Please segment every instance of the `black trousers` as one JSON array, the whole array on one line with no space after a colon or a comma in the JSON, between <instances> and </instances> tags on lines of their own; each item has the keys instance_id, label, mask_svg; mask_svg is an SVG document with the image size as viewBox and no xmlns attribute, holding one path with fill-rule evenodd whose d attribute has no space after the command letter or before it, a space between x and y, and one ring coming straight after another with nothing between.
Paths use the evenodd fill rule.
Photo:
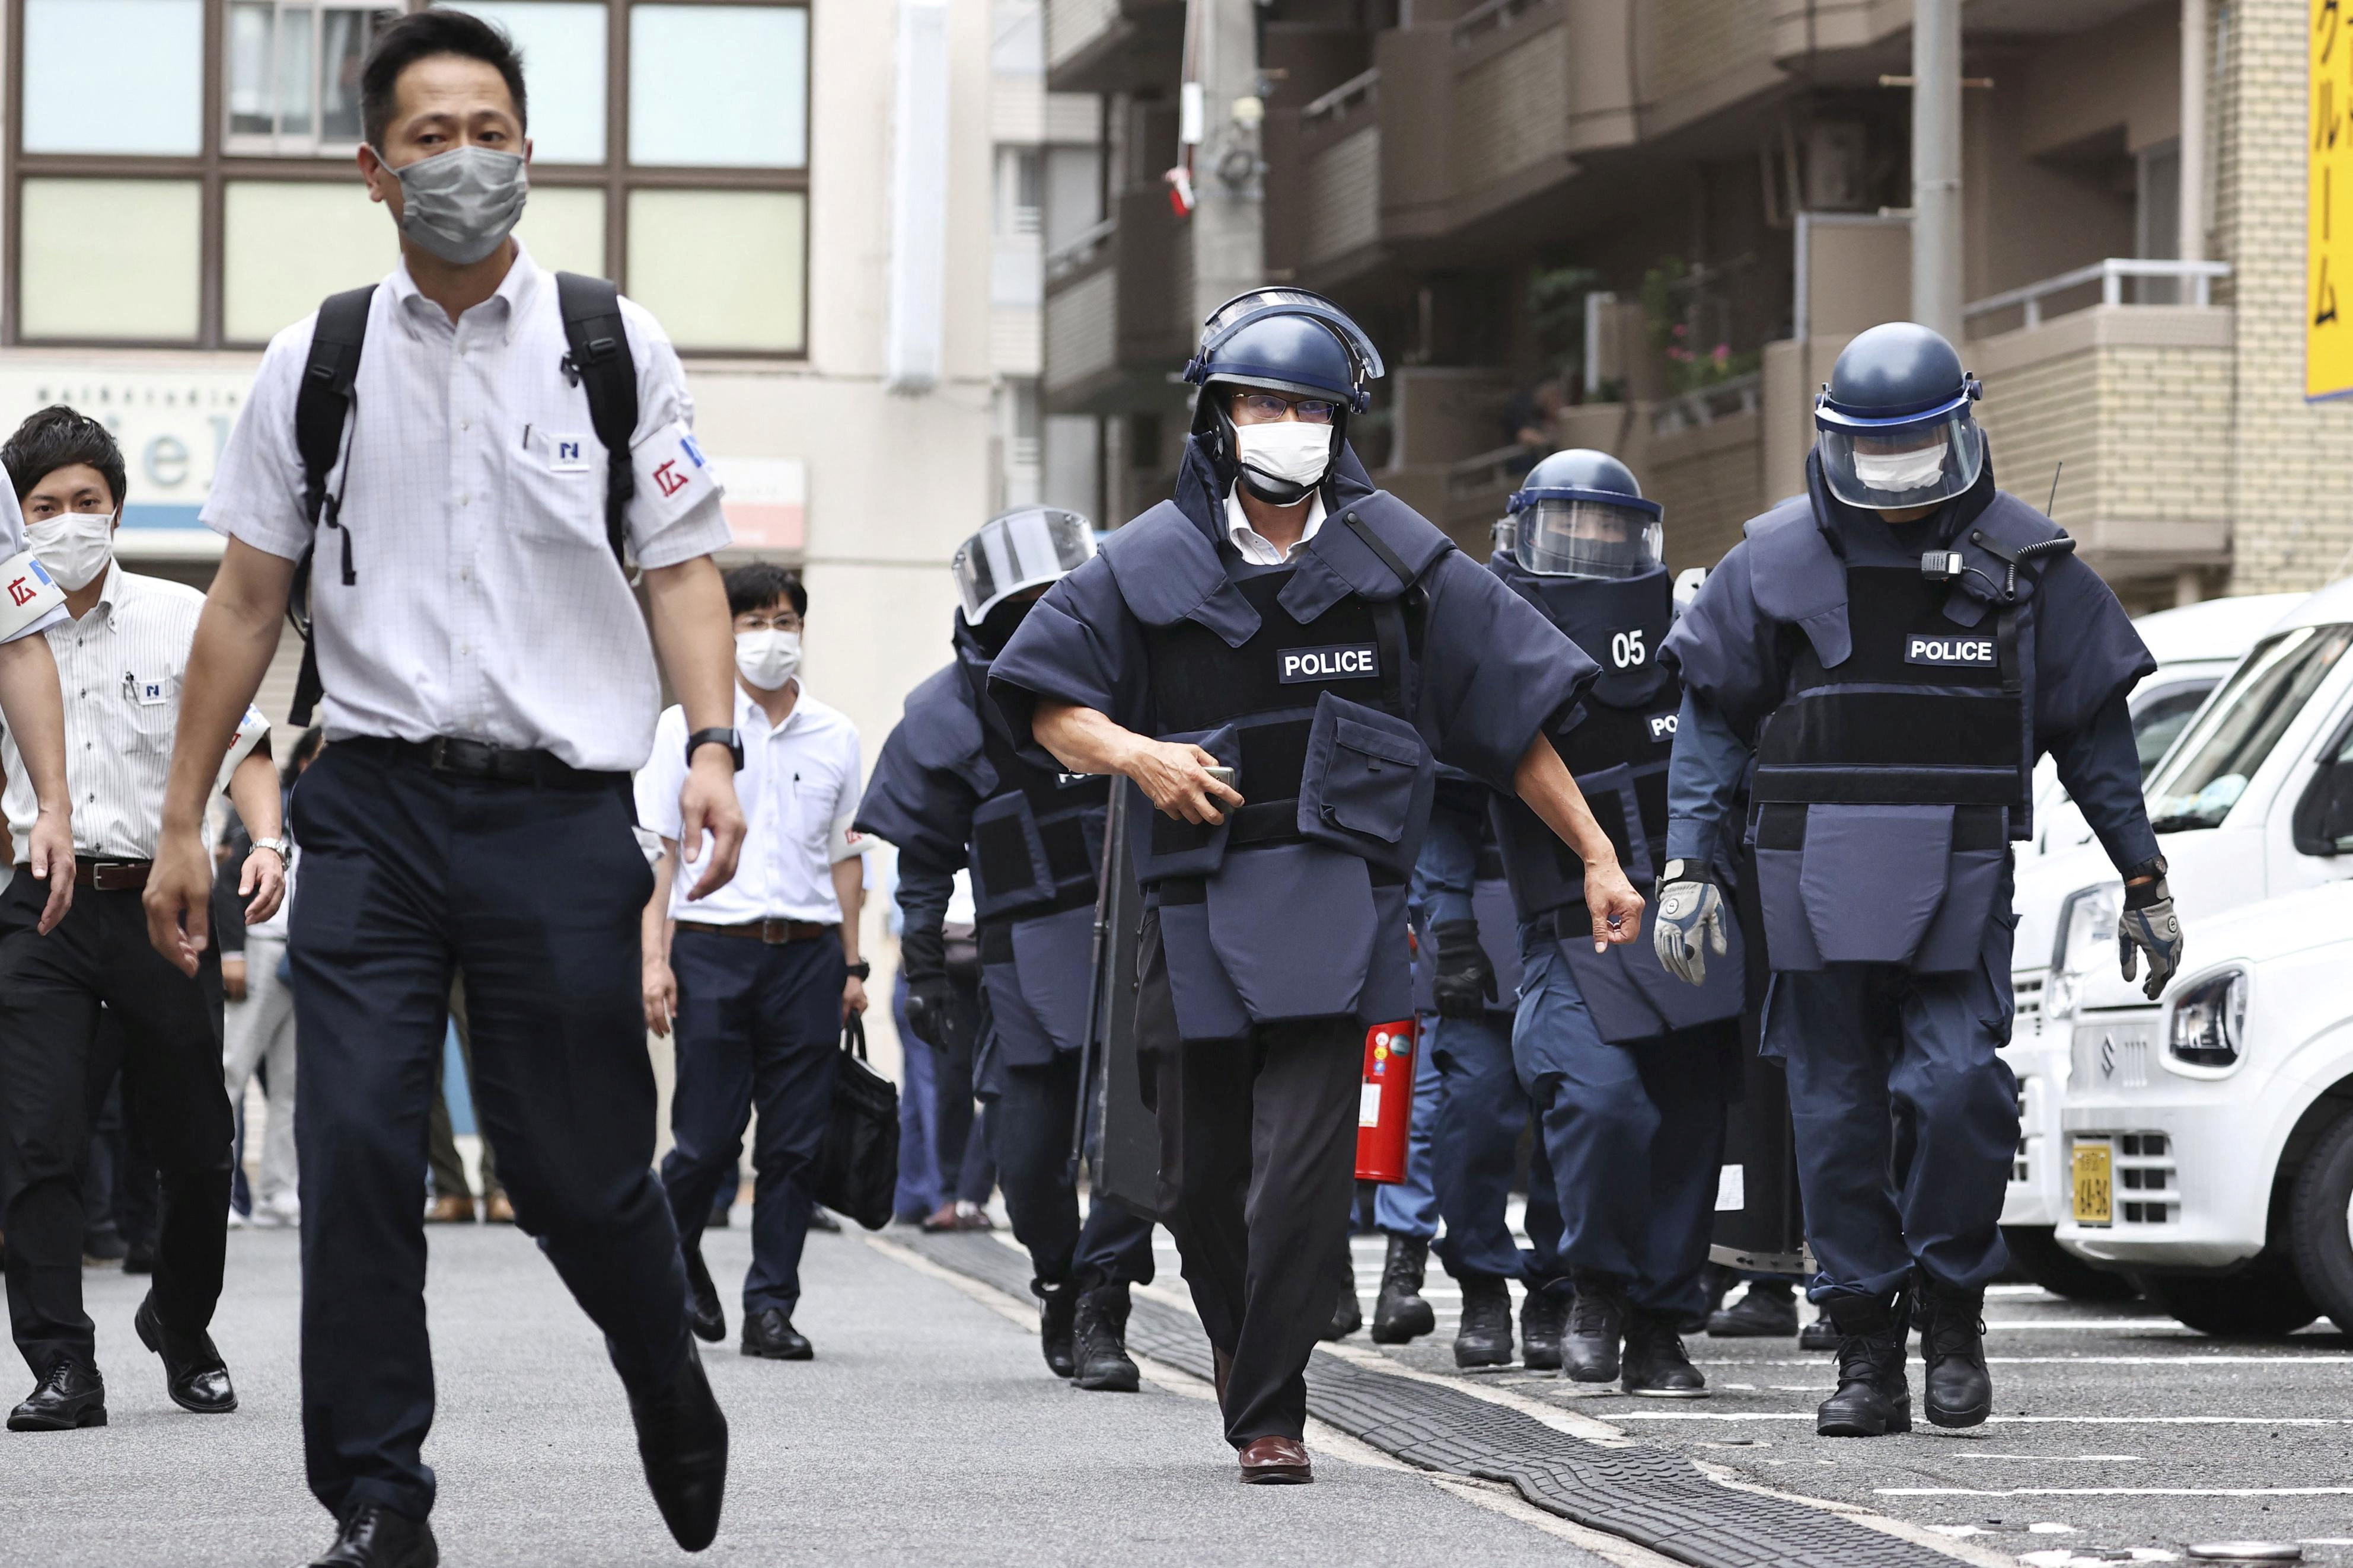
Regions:
<instances>
[{"instance_id":1,"label":"black trousers","mask_svg":"<svg viewBox=\"0 0 2353 1568\"><path fill-rule=\"evenodd\" d=\"M1108 1283L1149 1283L1154 1276L1153 1222L1100 1196L1092 1198L1082 1226L1070 1159L1081 1084L1077 1054L1065 1051L1043 1066L1005 1068L988 1123L997 1155L997 1172L1016 1238L1029 1250L1037 1280L1050 1285L1069 1279L1082 1290Z\"/></svg>"},{"instance_id":2,"label":"black trousers","mask_svg":"<svg viewBox=\"0 0 2353 1568\"><path fill-rule=\"evenodd\" d=\"M998 1182L990 1133L995 1115L976 1106L976 1041L985 1017L976 977L950 970L963 1021L959 1043L952 1048L933 1047L934 1065L934 1151L944 1196L984 1205Z\"/></svg>"},{"instance_id":3,"label":"black trousers","mask_svg":"<svg viewBox=\"0 0 2353 1568\"><path fill-rule=\"evenodd\" d=\"M292 824L305 853L290 932L298 1018L297 1137L302 1184L302 1415L309 1484L331 1511L370 1500L421 1519L435 1500L434 1475L420 1456L435 1405L424 1293L427 1249L421 1209L428 1114L443 1054L451 978L462 971L474 1043L477 1115L500 1151L501 1179L518 1215L599 1330L626 1386L649 1391L674 1377L689 1352L686 1279L669 1207L651 1170L657 1097L638 1002L639 918L652 879L636 843L626 775L587 791L451 778L365 738L329 746L292 794Z\"/></svg>"},{"instance_id":4,"label":"black trousers","mask_svg":"<svg viewBox=\"0 0 2353 1568\"><path fill-rule=\"evenodd\" d=\"M0 895L0 1100L16 1184L5 1208L6 1276L14 1340L37 1377L62 1356L94 1364L94 1329L81 1306L82 1178L94 1117L119 1069L126 1129L160 1173L158 1258L153 1290L159 1313L171 1328L194 1333L208 1326L221 1289L234 1124L220 1074L223 1000L217 954L208 948L194 980L171 966L149 944L140 892L79 888L68 916L46 938L37 933L47 886L21 872Z\"/></svg>"},{"instance_id":5,"label":"black trousers","mask_svg":"<svg viewBox=\"0 0 2353 1568\"><path fill-rule=\"evenodd\" d=\"M1336 1305L1333 1260L1345 1253L1354 1196L1357 1107L1362 1079L1363 1025L1348 1016L1258 1025L1246 1040L1178 1041L1156 911L1146 911L1139 962L1138 1037L1152 1061L1161 1151L1158 1194L1162 1217L1176 1239L1187 1284L1212 1345L1231 1357L1223 1407L1228 1439L1238 1448L1263 1436L1303 1437L1306 1412L1304 1369Z\"/></svg>"}]
</instances>

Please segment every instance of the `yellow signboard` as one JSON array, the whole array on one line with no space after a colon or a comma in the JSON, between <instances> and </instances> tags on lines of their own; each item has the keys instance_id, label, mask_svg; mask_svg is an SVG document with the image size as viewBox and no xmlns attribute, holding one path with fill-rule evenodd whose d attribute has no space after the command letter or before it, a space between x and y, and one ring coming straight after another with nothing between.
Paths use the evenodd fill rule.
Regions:
<instances>
[{"instance_id":1,"label":"yellow signboard","mask_svg":"<svg viewBox=\"0 0 2353 1568\"><path fill-rule=\"evenodd\" d=\"M2308 0L2307 302L2306 316L2306 397L2316 400L2353 395L2353 0Z\"/></svg>"}]
</instances>

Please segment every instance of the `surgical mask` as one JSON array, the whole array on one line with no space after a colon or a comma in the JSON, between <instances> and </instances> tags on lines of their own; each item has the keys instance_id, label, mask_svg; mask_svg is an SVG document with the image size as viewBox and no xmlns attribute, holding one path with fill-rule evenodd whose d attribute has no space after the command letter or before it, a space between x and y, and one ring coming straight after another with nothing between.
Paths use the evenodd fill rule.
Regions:
<instances>
[{"instance_id":1,"label":"surgical mask","mask_svg":"<svg viewBox=\"0 0 2353 1568\"><path fill-rule=\"evenodd\" d=\"M738 670L747 684L762 691L774 691L783 687L796 672L801 660L801 638L799 633L767 628L735 634L735 660Z\"/></svg>"},{"instance_id":2,"label":"surgical mask","mask_svg":"<svg viewBox=\"0 0 2353 1568\"><path fill-rule=\"evenodd\" d=\"M478 145L467 145L394 170L403 191L402 234L435 256L453 265L469 265L485 258L504 241L519 221L530 188L523 157Z\"/></svg>"},{"instance_id":3,"label":"surgical mask","mask_svg":"<svg viewBox=\"0 0 2353 1568\"><path fill-rule=\"evenodd\" d=\"M1934 483L1943 472L1946 449L1940 442L1911 452L1891 455L1873 456L1856 451L1852 460L1857 481L1883 493L1898 494L1923 489Z\"/></svg>"},{"instance_id":4,"label":"surgical mask","mask_svg":"<svg viewBox=\"0 0 2353 1568\"><path fill-rule=\"evenodd\" d=\"M1266 478L1304 488L1319 484L1330 468L1333 441L1333 426L1293 420L1235 426L1238 462Z\"/></svg>"},{"instance_id":5,"label":"surgical mask","mask_svg":"<svg viewBox=\"0 0 2353 1568\"><path fill-rule=\"evenodd\" d=\"M66 512L26 525L26 544L53 579L69 592L85 586L104 572L111 556L112 513Z\"/></svg>"}]
</instances>

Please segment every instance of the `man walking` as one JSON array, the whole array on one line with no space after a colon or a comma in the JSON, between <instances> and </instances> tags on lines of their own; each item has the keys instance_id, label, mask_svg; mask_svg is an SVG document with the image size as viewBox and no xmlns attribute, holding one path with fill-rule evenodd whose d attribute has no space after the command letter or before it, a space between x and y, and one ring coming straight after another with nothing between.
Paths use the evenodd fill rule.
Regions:
<instances>
[{"instance_id":1,"label":"man walking","mask_svg":"<svg viewBox=\"0 0 2353 1568\"><path fill-rule=\"evenodd\" d=\"M649 873L634 836L628 783L651 747L659 686L620 553L641 566L651 633L691 722L680 813L706 896L728 882L744 829L734 794L723 592L710 553L728 541L716 480L692 442L683 372L658 324L633 303L539 268L510 236L525 197L527 100L520 60L502 33L459 11L412 12L380 32L362 69L362 174L400 227L401 264L370 293L340 296L275 339L220 461L205 520L229 538L195 637L148 908L151 941L194 973L206 943L201 802L234 723L270 661L301 558L320 545L307 591L330 743L294 797L304 877L290 932L301 1065L296 1127L303 1184L303 1418L309 1482L339 1523L327 1568L433 1568L434 1473L421 1458L435 1397L424 1308L423 1148L453 973L464 974L480 1075L475 1093L517 1214L600 1331L628 1396L648 1480L671 1533L691 1551L714 1538L724 1486L727 1429L691 1343L677 1236L651 1168L655 1089L634 984ZM342 388L332 466L305 463L322 405L305 387ZM565 318L586 300L602 305L602 319Z\"/></svg>"}]
</instances>

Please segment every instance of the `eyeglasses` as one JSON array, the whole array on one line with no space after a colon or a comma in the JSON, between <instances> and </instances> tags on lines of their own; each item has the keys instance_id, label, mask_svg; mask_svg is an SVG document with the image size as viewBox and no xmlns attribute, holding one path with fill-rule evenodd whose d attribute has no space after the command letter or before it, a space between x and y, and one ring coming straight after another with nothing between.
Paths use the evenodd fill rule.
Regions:
<instances>
[{"instance_id":1,"label":"eyeglasses","mask_svg":"<svg viewBox=\"0 0 2353 1568\"><path fill-rule=\"evenodd\" d=\"M1335 421L1339 406L1336 402L1318 399L1291 399L1268 392L1247 392L1236 395L1232 407L1232 417L1238 426L1282 421L1287 414L1294 414L1301 423L1327 426Z\"/></svg>"},{"instance_id":2,"label":"eyeglasses","mask_svg":"<svg viewBox=\"0 0 2353 1568\"><path fill-rule=\"evenodd\" d=\"M772 629L782 632L797 633L803 630L803 622L799 616L788 610L771 614L754 611L734 617L733 627L738 632L754 632Z\"/></svg>"}]
</instances>

